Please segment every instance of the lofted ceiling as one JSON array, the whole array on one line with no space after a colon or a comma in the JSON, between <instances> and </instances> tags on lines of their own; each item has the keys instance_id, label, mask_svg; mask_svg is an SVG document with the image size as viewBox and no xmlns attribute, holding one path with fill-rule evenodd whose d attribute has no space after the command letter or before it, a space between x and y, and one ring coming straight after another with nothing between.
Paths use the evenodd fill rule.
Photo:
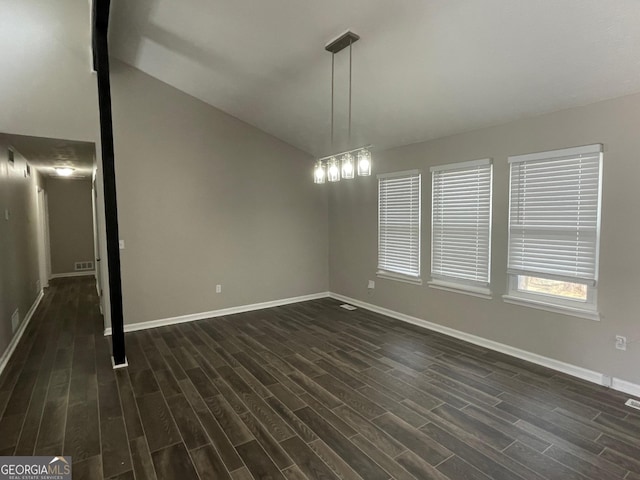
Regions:
<instances>
[{"instance_id":1,"label":"lofted ceiling","mask_svg":"<svg viewBox=\"0 0 640 480\"><path fill-rule=\"evenodd\" d=\"M330 102L331 56L323 46L348 29L362 36L353 47L353 146L369 143L382 148L422 141L640 91L640 0L370 0L214 0L112 0L111 54L163 81L308 152L318 156L330 153ZM336 150L346 147L348 52L336 54Z\"/></svg>"},{"instance_id":2,"label":"lofted ceiling","mask_svg":"<svg viewBox=\"0 0 640 480\"><path fill-rule=\"evenodd\" d=\"M44 176L56 176L55 167L64 167L73 168L74 172L71 178L78 178L91 177L93 173L95 164L95 144L88 142L66 140L10 134L4 135L12 147L25 157L31 166L36 169Z\"/></svg>"}]
</instances>

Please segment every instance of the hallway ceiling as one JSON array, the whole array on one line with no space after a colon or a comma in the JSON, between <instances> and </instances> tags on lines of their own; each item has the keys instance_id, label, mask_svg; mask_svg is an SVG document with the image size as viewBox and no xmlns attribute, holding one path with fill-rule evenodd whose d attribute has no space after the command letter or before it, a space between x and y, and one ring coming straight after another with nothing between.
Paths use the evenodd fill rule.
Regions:
<instances>
[{"instance_id":1,"label":"hallway ceiling","mask_svg":"<svg viewBox=\"0 0 640 480\"><path fill-rule=\"evenodd\" d=\"M12 147L25 157L31 166L37 169L43 176L56 176L55 167L69 167L75 170L71 178L91 177L94 169L95 147L93 143L86 142L7 134L7 138Z\"/></svg>"},{"instance_id":2,"label":"hallway ceiling","mask_svg":"<svg viewBox=\"0 0 640 480\"><path fill-rule=\"evenodd\" d=\"M114 0L111 27L111 54L157 78L315 155L329 154L331 56L323 46L348 29L362 36L353 47L353 146L370 143L382 148L422 141L640 91L640 0L455 0L326 0L321 2L293 0L221 0L206 2L199 0ZM336 151L346 145L348 49L336 55Z\"/></svg>"}]
</instances>

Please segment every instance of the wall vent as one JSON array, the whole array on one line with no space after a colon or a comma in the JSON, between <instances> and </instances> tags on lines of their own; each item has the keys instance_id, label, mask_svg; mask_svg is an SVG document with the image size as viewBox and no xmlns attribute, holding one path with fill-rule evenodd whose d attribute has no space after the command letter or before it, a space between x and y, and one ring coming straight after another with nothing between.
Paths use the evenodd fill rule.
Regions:
<instances>
[{"instance_id":1,"label":"wall vent","mask_svg":"<svg viewBox=\"0 0 640 480\"><path fill-rule=\"evenodd\" d=\"M624 404L626 405L633 408L640 410L640 401L632 399L630 399Z\"/></svg>"},{"instance_id":2,"label":"wall vent","mask_svg":"<svg viewBox=\"0 0 640 480\"><path fill-rule=\"evenodd\" d=\"M93 261L86 261L82 262L75 262L75 270L78 271L89 271L94 269L94 265Z\"/></svg>"},{"instance_id":3,"label":"wall vent","mask_svg":"<svg viewBox=\"0 0 640 480\"><path fill-rule=\"evenodd\" d=\"M16 309L11 318L12 326L12 332L16 331L20 323L20 316L19 309Z\"/></svg>"}]
</instances>

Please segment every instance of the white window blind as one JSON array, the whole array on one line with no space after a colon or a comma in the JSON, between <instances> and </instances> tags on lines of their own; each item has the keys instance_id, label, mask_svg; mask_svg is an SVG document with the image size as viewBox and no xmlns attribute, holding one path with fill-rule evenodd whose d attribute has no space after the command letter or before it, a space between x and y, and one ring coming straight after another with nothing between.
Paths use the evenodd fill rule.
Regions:
<instances>
[{"instance_id":1,"label":"white window blind","mask_svg":"<svg viewBox=\"0 0 640 480\"><path fill-rule=\"evenodd\" d=\"M510 157L509 161L511 165L508 270L510 274L534 276L557 280L595 285L598 267L597 257L599 236L602 156L602 146L598 144L581 147Z\"/></svg>"},{"instance_id":2,"label":"white window blind","mask_svg":"<svg viewBox=\"0 0 640 480\"><path fill-rule=\"evenodd\" d=\"M490 279L490 251L492 183L492 165L489 159L432 167L432 235L431 272L433 278L482 286L488 286Z\"/></svg>"},{"instance_id":3,"label":"white window blind","mask_svg":"<svg viewBox=\"0 0 640 480\"><path fill-rule=\"evenodd\" d=\"M420 244L421 200L421 174L415 171L378 175L379 187L379 222L378 267L379 273L391 273L416 279L420 278Z\"/></svg>"}]
</instances>

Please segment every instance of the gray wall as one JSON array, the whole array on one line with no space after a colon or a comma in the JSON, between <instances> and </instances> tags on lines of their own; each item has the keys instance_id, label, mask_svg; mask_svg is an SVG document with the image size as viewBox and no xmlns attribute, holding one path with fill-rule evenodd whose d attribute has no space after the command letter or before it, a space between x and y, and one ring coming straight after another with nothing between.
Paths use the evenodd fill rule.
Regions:
<instances>
[{"instance_id":1,"label":"gray wall","mask_svg":"<svg viewBox=\"0 0 640 480\"><path fill-rule=\"evenodd\" d=\"M79 179L48 177L46 181L46 187L48 202L51 269L52 274L75 273L75 262L88 261L94 261L92 194L92 183L91 178Z\"/></svg>"},{"instance_id":2,"label":"gray wall","mask_svg":"<svg viewBox=\"0 0 640 480\"><path fill-rule=\"evenodd\" d=\"M39 292L38 284L39 278L38 249L38 226L37 187L39 177L33 168L31 177L25 178L24 173L26 161L17 151L14 156L15 162L14 167L9 167L7 153L8 142L0 133L0 358L13 337L11 318L14 311L19 308L21 321L33 304ZM9 221L5 216L5 210L9 210Z\"/></svg>"},{"instance_id":3,"label":"gray wall","mask_svg":"<svg viewBox=\"0 0 640 480\"><path fill-rule=\"evenodd\" d=\"M312 157L257 129L122 63L112 64L112 90L120 236L126 247L121 253L125 323L135 323L327 291L328 286L327 207L326 191L312 183ZM222 284L222 294L215 294L215 284Z\"/></svg>"},{"instance_id":4,"label":"gray wall","mask_svg":"<svg viewBox=\"0 0 640 480\"><path fill-rule=\"evenodd\" d=\"M640 95L634 95L436 140L374 153L374 173L382 173L419 168L423 171L422 272L424 281L429 278L431 185L429 166L491 157L494 161L492 301L465 295L376 278L377 248L377 180L375 176L329 186L330 234L330 287L331 291L522 349L640 384L640 224L638 220L640 165ZM600 272L598 302L602 318L600 322L561 315L504 303L501 297L507 290L506 260L507 254L509 155L555 149L594 143L604 143L604 161ZM630 343L626 352L614 350L615 334L626 335ZM367 279L376 279L376 290L367 294Z\"/></svg>"}]
</instances>

